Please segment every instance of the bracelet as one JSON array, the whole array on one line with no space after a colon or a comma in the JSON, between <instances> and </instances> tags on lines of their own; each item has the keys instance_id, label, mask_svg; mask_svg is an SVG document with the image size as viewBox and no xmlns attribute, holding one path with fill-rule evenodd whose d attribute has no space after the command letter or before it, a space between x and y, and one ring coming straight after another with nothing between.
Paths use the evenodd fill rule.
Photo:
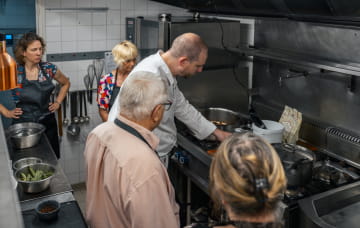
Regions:
<instances>
[{"instance_id":1,"label":"bracelet","mask_svg":"<svg viewBox=\"0 0 360 228\"><path fill-rule=\"evenodd\" d=\"M58 101L54 101L54 103L56 103L60 105L61 105Z\"/></svg>"}]
</instances>

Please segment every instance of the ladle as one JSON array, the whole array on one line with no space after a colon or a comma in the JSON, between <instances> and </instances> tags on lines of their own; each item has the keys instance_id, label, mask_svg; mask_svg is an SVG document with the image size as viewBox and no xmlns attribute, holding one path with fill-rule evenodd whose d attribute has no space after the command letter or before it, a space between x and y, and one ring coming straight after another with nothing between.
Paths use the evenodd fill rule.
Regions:
<instances>
[{"instance_id":1,"label":"ladle","mask_svg":"<svg viewBox=\"0 0 360 228\"><path fill-rule=\"evenodd\" d=\"M79 95L78 93L80 101L79 104L80 102L80 112L79 121L80 123L84 123L85 119L83 115L82 108L83 93L82 91L79 91Z\"/></svg>"},{"instance_id":2,"label":"ladle","mask_svg":"<svg viewBox=\"0 0 360 228\"><path fill-rule=\"evenodd\" d=\"M63 123L64 125L68 125L69 121L66 116L67 114L66 105L67 107L67 94L64 98L63 103L63 114L64 118Z\"/></svg>"},{"instance_id":3,"label":"ladle","mask_svg":"<svg viewBox=\"0 0 360 228\"><path fill-rule=\"evenodd\" d=\"M90 118L87 114L87 105L85 93L83 97L84 105L85 119L86 123L87 122L91 119Z\"/></svg>"},{"instance_id":4,"label":"ladle","mask_svg":"<svg viewBox=\"0 0 360 228\"><path fill-rule=\"evenodd\" d=\"M77 115L77 104L78 96L78 92L74 92L72 95L72 108L74 111L74 117L73 115L72 119L75 124L79 123L79 117Z\"/></svg>"},{"instance_id":5,"label":"ladle","mask_svg":"<svg viewBox=\"0 0 360 228\"><path fill-rule=\"evenodd\" d=\"M70 105L71 111L70 109L71 118L72 122L71 123L67 128L67 133L73 136L75 136L79 135L80 131L80 127L76 124L74 122L75 113L75 109L76 105L74 97L75 98L76 98L74 93L71 93L70 96Z\"/></svg>"}]
</instances>

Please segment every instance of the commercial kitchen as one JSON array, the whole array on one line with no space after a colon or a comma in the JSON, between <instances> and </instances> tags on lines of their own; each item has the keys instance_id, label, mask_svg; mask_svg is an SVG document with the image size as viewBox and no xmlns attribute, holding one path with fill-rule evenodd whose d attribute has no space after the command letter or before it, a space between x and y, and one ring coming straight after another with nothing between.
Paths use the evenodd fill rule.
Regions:
<instances>
[{"instance_id":1,"label":"commercial kitchen","mask_svg":"<svg viewBox=\"0 0 360 228\"><path fill-rule=\"evenodd\" d=\"M0 0L0 33L5 34L7 51L11 56L14 45L22 34L32 31L44 37L47 45L45 58L59 67L71 80L71 88L61 110L57 113L62 157L57 161L45 136L41 135L39 143L27 149L17 149L7 135L8 120L0 121L0 227L43 227L42 222L37 219L34 209L43 200L54 199L62 204L57 222L46 225L60 227L85 227L84 214L74 194L73 186L85 182L85 173L83 156L84 146L88 133L101 122L96 103L96 82L100 76L114 68L111 52L113 46L123 40L131 40L139 49L141 59L161 49L167 50L174 38L185 32L193 32L201 36L209 46L208 59L203 71L190 78L177 78L179 87L189 101L210 120L212 112L221 111L221 117L235 116L235 120L226 126L219 126L228 131L251 131L253 126L249 106L263 120L279 121L286 106L295 109L302 115L301 125L296 143L288 144L277 142L273 145L283 162L289 185L281 203L284 223L286 228L339 227L358 227L360 220L360 94L360 2L353 0L342 1L330 0L213 0L72 0ZM186 127L178 121L177 149L171 159L178 178L174 185L185 224L226 219L226 216L212 218L209 203L209 167L219 142L196 139ZM37 157L55 166L55 173L48 188L41 192L29 193L15 184L13 163L25 157ZM287 169L285 164L291 153L301 160ZM0 102L6 102L7 91L0 91Z\"/></svg>"}]
</instances>

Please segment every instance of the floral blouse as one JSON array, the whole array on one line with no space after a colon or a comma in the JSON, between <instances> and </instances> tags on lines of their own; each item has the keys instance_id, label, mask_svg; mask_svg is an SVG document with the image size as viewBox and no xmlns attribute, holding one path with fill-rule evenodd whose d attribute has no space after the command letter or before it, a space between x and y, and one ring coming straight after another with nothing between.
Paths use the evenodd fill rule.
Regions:
<instances>
[{"instance_id":1,"label":"floral blouse","mask_svg":"<svg viewBox=\"0 0 360 228\"><path fill-rule=\"evenodd\" d=\"M99 83L97 93L98 94L97 99L98 107L107 110L109 110L109 105L112 93L116 82L115 83L115 78L113 74L112 73L108 73L110 74L103 75L99 81Z\"/></svg>"},{"instance_id":2,"label":"floral blouse","mask_svg":"<svg viewBox=\"0 0 360 228\"><path fill-rule=\"evenodd\" d=\"M55 77L57 70L57 66L51 63L47 62L40 62L39 65L40 69L38 79L39 82L42 82L49 78L53 79ZM12 90L13 98L17 102L22 89L22 85L25 78L26 80L25 67L26 66L18 64L20 65L17 66L18 75L17 73L17 82L19 86L20 87Z\"/></svg>"}]
</instances>

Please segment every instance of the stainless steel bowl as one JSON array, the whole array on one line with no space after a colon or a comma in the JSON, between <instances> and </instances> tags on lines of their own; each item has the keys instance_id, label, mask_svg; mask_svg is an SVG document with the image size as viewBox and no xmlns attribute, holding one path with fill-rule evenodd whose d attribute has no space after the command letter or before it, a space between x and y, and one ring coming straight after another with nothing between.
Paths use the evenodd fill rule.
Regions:
<instances>
[{"instance_id":1,"label":"stainless steel bowl","mask_svg":"<svg viewBox=\"0 0 360 228\"><path fill-rule=\"evenodd\" d=\"M45 190L49 187L51 180L55 174L56 170L55 166L52 165L47 163L37 163L39 164L28 165L23 167L15 172L15 177L18 182L21 186L24 192L31 193L37 193ZM35 170L41 170L45 172L51 171L54 174L44 179L37 181L22 181L21 178L21 173L23 173L26 175L30 173L29 167L31 167Z\"/></svg>"},{"instance_id":2,"label":"stainless steel bowl","mask_svg":"<svg viewBox=\"0 0 360 228\"><path fill-rule=\"evenodd\" d=\"M6 130L6 134L11 140L16 149L21 149L28 148L37 145L40 139L42 134L45 130L45 126L41 124L37 123L29 122L23 122L25 123L20 123L12 125Z\"/></svg>"},{"instance_id":3,"label":"stainless steel bowl","mask_svg":"<svg viewBox=\"0 0 360 228\"><path fill-rule=\"evenodd\" d=\"M27 158L23 158L18 160L13 163L13 169L16 170L20 169L25 166L39 163L42 163L42 159L35 157L25 157Z\"/></svg>"}]
</instances>

